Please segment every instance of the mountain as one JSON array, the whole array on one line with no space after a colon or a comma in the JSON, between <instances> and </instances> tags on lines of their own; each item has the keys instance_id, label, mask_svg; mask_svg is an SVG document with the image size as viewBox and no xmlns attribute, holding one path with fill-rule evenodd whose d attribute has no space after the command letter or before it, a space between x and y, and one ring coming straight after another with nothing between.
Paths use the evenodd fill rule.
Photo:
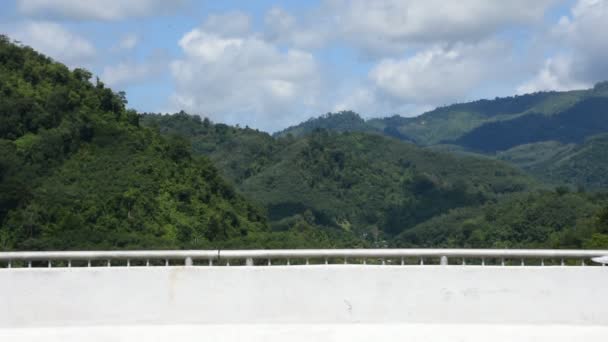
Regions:
<instances>
[{"instance_id":1,"label":"mountain","mask_svg":"<svg viewBox=\"0 0 608 342\"><path fill-rule=\"evenodd\" d=\"M551 141L521 145L497 154L498 159L509 162L518 166L524 170L549 183L556 184L565 184L585 187L591 189L608 189L608 178L606 174L608 167L608 132L588 138L581 144L570 143L566 144L555 141Z\"/></svg>"},{"instance_id":2,"label":"mountain","mask_svg":"<svg viewBox=\"0 0 608 342\"><path fill-rule=\"evenodd\" d=\"M590 138L608 132L608 82L595 84L593 89L563 92L544 92L456 104L438 108L413 118L396 116L366 120L351 112L331 113L279 132L276 136L300 136L309 134L316 129L325 129L341 132L363 132L380 134L415 143L420 146L427 146L434 150L468 155L481 154L498 158L523 168L538 178L553 184L566 184L594 189L607 188L600 174L602 169L608 169L608 163L599 152L603 146L601 139ZM574 148L577 157L571 160L568 155L548 157ZM585 156L593 151L593 156Z\"/></svg>"},{"instance_id":3,"label":"mountain","mask_svg":"<svg viewBox=\"0 0 608 342\"><path fill-rule=\"evenodd\" d=\"M246 197L266 208L271 225L276 230L286 230L296 218L303 217L315 225L353 233L357 236L365 236L375 241L380 237L389 237L431 217L453 208L480 204L533 187L533 182L521 172L505 164L486 158L460 156L432 151L412 144L378 134L355 133L339 133L318 129L309 134L297 138L292 135L274 138L267 134L249 129L240 129L212 123L183 113L172 115L144 115L141 122L168 134L179 134L190 137L195 152L208 156Z\"/></svg>"},{"instance_id":4,"label":"mountain","mask_svg":"<svg viewBox=\"0 0 608 342\"><path fill-rule=\"evenodd\" d=\"M302 123L287 128L274 134L275 137L285 137L291 135L297 137L313 133L316 130L321 129L330 130L336 132L380 132L373 127L367 124L365 120L356 113L351 111L342 111L337 113L328 113L322 116L316 118L312 118Z\"/></svg>"},{"instance_id":5,"label":"mountain","mask_svg":"<svg viewBox=\"0 0 608 342\"><path fill-rule=\"evenodd\" d=\"M0 250L35 249L198 248L212 246L268 230L263 212L239 195L221 176L208 159L192 155L189 142L181 137L165 137L139 125L139 114L125 108L126 100L124 93L115 93L98 80L90 83L91 73L82 69L71 70L29 48L14 44L6 37L0 36L0 160Z\"/></svg>"},{"instance_id":6,"label":"mountain","mask_svg":"<svg viewBox=\"0 0 608 342\"><path fill-rule=\"evenodd\" d=\"M486 204L482 206L456 209L428 220L402 233L392 241L393 246L406 247L487 248L604 248L608 245L608 196L604 194L577 192L570 192L565 188L559 188L554 192L543 191L515 194L501 201Z\"/></svg>"},{"instance_id":7,"label":"mountain","mask_svg":"<svg viewBox=\"0 0 608 342\"><path fill-rule=\"evenodd\" d=\"M495 156L480 155L461 146L444 144L423 147L403 140L402 132L380 126L381 122L398 124L411 120L397 117L365 121L353 113L331 114L306 127L306 133L270 135L254 129L227 126L181 112L173 115L141 114L127 108L126 94L108 88L84 69L71 70L29 48L11 43L7 37L0 36L0 231L0 250L215 248L294 248L456 246L608 247L608 201L604 192L575 192L562 185L549 192L521 170L498 159L505 159L535 175L550 166L558 178L583 179L601 184L606 137L600 134L580 142L535 142L514 147ZM586 100L556 105L546 99L534 105L538 108L562 108L557 112L564 113Z\"/></svg>"}]
</instances>

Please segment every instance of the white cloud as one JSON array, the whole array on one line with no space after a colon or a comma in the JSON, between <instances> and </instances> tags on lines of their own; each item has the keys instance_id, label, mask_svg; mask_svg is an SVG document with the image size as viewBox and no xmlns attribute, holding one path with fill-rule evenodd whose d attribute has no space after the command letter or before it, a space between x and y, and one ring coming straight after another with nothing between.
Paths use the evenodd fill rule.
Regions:
<instances>
[{"instance_id":1,"label":"white cloud","mask_svg":"<svg viewBox=\"0 0 608 342\"><path fill-rule=\"evenodd\" d=\"M302 18L297 18L279 7L274 7L266 13L264 18L265 32L265 39L272 42L283 43L302 48L320 48L331 39L334 33L323 23L315 22L316 16L305 20L305 24L301 22Z\"/></svg>"},{"instance_id":2,"label":"white cloud","mask_svg":"<svg viewBox=\"0 0 608 342\"><path fill-rule=\"evenodd\" d=\"M250 17L246 13L236 11L220 14L215 14L209 15L202 26L202 31L211 32L218 35L228 37L241 36L249 34L251 23Z\"/></svg>"},{"instance_id":3,"label":"white cloud","mask_svg":"<svg viewBox=\"0 0 608 342\"><path fill-rule=\"evenodd\" d=\"M100 77L100 79L112 87L122 87L148 81L159 76L168 69L167 60L161 56L157 57L152 57L144 61L124 61L114 65L109 65L104 67Z\"/></svg>"},{"instance_id":4,"label":"white cloud","mask_svg":"<svg viewBox=\"0 0 608 342\"><path fill-rule=\"evenodd\" d=\"M518 87L518 92L528 92L544 90L565 90L587 88L591 86L596 82L608 79L608 13L608 2L601 0L579 0L573 7L569 16L562 17L546 38L556 46L558 51L552 56L546 59L535 76Z\"/></svg>"},{"instance_id":5,"label":"white cloud","mask_svg":"<svg viewBox=\"0 0 608 342\"><path fill-rule=\"evenodd\" d=\"M326 0L317 11L309 15L303 24L298 22L294 17L279 9L272 9L266 16L266 24L269 36L284 41L289 41L297 46L316 47L322 42L345 42L364 51L367 55L382 56L399 53L415 44L458 42L471 42L486 38L507 27L541 22L546 11L556 0L521 0L499 1L475 0L446 1L440 0Z\"/></svg>"},{"instance_id":6,"label":"white cloud","mask_svg":"<svg viewBox=\"0 0 608 342\"><path fill-rule=\"evenodd\" d=\"M49 0L17 0L17 7L20 12L26 15L48 18L64 18L80 20L118 20L133 17L139 17L162 13L176 8L182 5L183 1L179 0L172 1L158 0Z\"/></svg>"},{"instance_id":7,"label":"white cloud","mask_svg":"<svg viewBox=\"0 0 608 342\"><path fill-rule=\"evenodd\" d=\"M222 27L207 21L202 27L194 29L183 36L179 42L185 57L176 60L171 63L171 71L175 85L175 92L172 97L173 108L208 116L214 120L231 124L240 123L263 129L272 130L284 127L304 119L301 115L312 110L316 112L321 82L317 64L312 54L296 49L282 50L253 34L242 32L243 25L237 25L239 29ZM214 19L219 23L223 21Z\"/></svg>"},{"instance_id":8,"label":"white cloud","mask_svg":"<svg viewBox=\"0 0 608 342\"><path fill-rule=\"evenodd\" d=\"M508 63L510 52L506 45L494 41L487 41L477 44L436 45L420 51L410 57L402 59L385 59L379 62L370 72L369 76L377 90L382 96L387 96L396 102L420 105L439 105L466 98L485 79L499 76Z\"/></svg>"},{"instance_id":9,"label":"white cloud","mask_svg":"<svg viewBox=\"0 0 608 342\"><path fill-rule=\"evenodd\" d=\"M9 36L55 59L72 67L78 67L83 65L92 60L96 56L96 51L92 43L80 36L67 30L61 25L56 23L35 21L30 21L21 24L14 28L9 34Z\"/></svg>"},{"instance_id":10,"label":"white cloud","mask_svg":"<svg viewBox=\"0 0 608 342\"><path fill-rule=\"evenodd\" d=\"M117 46L117 49L122 50L130 50L136 47L139 42L139 38L137 34L131 33L124 35L119 42Z\"/></svg>"},{"instance_id":11,"label":"white cloud","mask_svg":"<svg viewBox=\"0 0 608 342\"><path fill-rule=\"evenodd\" d=\"M547 91L551 90L564 91L578 89L589 88L592 84L579 81L573 73L573 59L567 56L557 56L552 58L548 58L545 62L542 68L534 78L517 87L517 93L522 94L531 93L539 91Z\"/></svg>"}]
</instances>

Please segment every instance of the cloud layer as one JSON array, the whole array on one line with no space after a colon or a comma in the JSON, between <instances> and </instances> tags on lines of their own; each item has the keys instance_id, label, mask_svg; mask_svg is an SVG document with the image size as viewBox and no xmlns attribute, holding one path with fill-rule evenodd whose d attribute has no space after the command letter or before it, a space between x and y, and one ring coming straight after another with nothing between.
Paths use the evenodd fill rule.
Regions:
<instances>
[{"instance_id":1,"label":"cloud layer","mask_svg":"<svg viewBox=\"0 0 608 342\"><path fill-rule=\"evenodd\" d=\"M297 49L282 50L249 32L248 21L242 14L230 14L222 18L212 17L200 27L185 34L178 43L185 55L171 63L171 73L175 82L175 93L171 96L173 107L208 116L215 120L234 124L238 123L266 129L270 129L292 121L287 115L294 116L294 107L303 109L315 106L319 88L321 84L316 60L311 54ZM224 22L230 23L229 27L219 24Z\"/></svg>"},{"instance_id":2,"label":"cloud layer","mask_svg":"<svg viewBox=\"0 0 608 342\"><path fill-rule=\"evenodd\" d=\"M284 2L271 6L255 3L249 5L215 2L144 0L16 0L15 22L0 24L0 28L14 38L72 66L88 66L111 86L136 92L135 99L146 100L148 90L153 90L158 110L183 110L211 117L214 121L245 125L268 130L276 130L331 110L353 109L366 116L401 114L407 116L441 105L484 97L548 90L564 90L589 87L608 76L608 0L579 0L575 2L556 0L522 0L500 1L474 0L449 1L437 0L321 0L317 3ZM155 15L153 26L140 26L138 18Z\"/></svg>"},{"instance_id":3,"label":"cloud layer","mask_svg":"<svg viewBox=\"0 0 608 342\"><path fill-rule=\"evenodd\" d=\"M167 1L163 0L17 0L17 7L20 12L26 15L48 18L63 18L79 20L117 20L135 17L139 17L162 13L182 5L184 1L178 0Z\"/></svg>"}]
</instances>

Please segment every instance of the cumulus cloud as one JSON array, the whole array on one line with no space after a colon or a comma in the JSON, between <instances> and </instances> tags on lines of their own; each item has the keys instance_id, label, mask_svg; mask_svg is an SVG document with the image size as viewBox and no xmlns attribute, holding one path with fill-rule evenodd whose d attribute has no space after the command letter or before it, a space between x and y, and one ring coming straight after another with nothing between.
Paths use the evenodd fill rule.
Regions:
<instances>
[{"instance_id":1,"label":"cumulus cloud","mask_svg":"<svg viewBox=\"0 0 608 342\"><path fill-rule=\"evenodd\" d=\"M540 70L534 78L524 83L517 87L517 93L522 94L531 93L539 91L546 91L551 90L564 91L576 89L588 88L591 84L580 80L574 73L573 67L574 63L572 58L569 56L555 56L557 57L548 58Z\"/></svg>"},{"instance_id":2,"label":"cumulus cloud","mask_svg":"<svg viewBox=\"0 0 608 342\"><path fill-rule=\"evenodd\" d=\"M565 90L585 88L590 87L595 82L608 79L608 42L608 2L600 0L579 0L573 7L569 16L562 17L559 22L551 31L547 37L557 48L557 53L546 59L535 76L518 87L518 92L528 92L546 90Z\"/></svg>"},{"instance_id":3,"label":"cumulus cloud","mask_svg":"<svg viewBox=\"0 0 608 342\"><path fill-rule=\"evenodd\" d=\"M9 34L12 38L18 40L55 59L72 67L82 66L93 59L97 53L92 43L83 37L69 31L60 24L50 22L34 21L30 21L21 24L14 28Z\"/></svg>"},{"instance_id":4,"label":"cumulus cloud","mask_svg":"<svg viewBox=\"0 0 608 342\"><path fill-rule=\"evenodd\" d=\"M178 43L185 56L172 62L170 67L175 86L175 92L172 96L173 107L208 116L214 120L233 124L238 123L269 130L273 130L303 119L300 115L316 106L321 82L317 64L312 54L296 49L282 50L252 33L243 33L246 20L241 20L239 24L230 23L231 28L219 24L230 20L221 20L216 17L185 34Z\"/></svg>"},{"instance_id":5,"label":"cumulus cloud","mask_svg":"<svg viewBox=\"0 0 608 342\"><path fill-rule=\"evenodd\" d=\"M166 55L162 53L158 53L142 61L129 60L120 62L116 64L108 65L103 68L100 79L112 87L123 87L148 81L160 76L167 71L169 61Z\"/></svg>"},{"instance_id":6,"label":"cumulus cloud","mask_svg":"<svg viewBox=\"0 0 608 342\"><path fill-rule=\"evenodd\" d=\"M465 98L485 79L499 76L500 71L505 69L510 54L508 46L495 41L490 40L477 44L467 44L461 43L450 45L436 45L422 50L407 58L399 59L385 59L379 62L370 72L369 76L375 87L381 96L387 96L397 102L421 105L438 104L444 104Z\"/></svg>"},{"instance_id":7,"label":"cumulus cloud","mask_svg":"<svg viewBox=\"0 0 608 342\"><path fill-rule=\"evenodd\" d=\"M500 1L474 0L449 1L437 0L327 0L304 23L299 25L294 17L279 9L272 9L267 15L265 21L270 35L300 46L317 46L322 42L329 43L337 41L346 42L370 55L383 55L402 52L413 44L422 44L444 42L469 42L483 39L506 27L517 25L534 23L542 20L545 12L556 0L540 0L534 1L522 0Z\"/></svg>"},{"instance_id":8,"label":"cumulus cloud","mask_svg":"<svg viewBox=\"0 0 608 342\"><path fill-rule=\"evenodd\" d=\"M157 0L85 0L17 0L17 7L20 12L26 15L48 18L70 19L81 20L118 20L133 17L140 17L154 14L163 13L181 6L184 1L178 0L173 1Z\"/></svg>"}]
</instances>

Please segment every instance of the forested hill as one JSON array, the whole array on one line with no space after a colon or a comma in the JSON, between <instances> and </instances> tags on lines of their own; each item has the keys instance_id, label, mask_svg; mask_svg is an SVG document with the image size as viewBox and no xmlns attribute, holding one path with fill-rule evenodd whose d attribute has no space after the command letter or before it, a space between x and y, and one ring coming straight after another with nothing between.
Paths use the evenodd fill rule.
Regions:
<instances>
[{"instance_id":1,"label":"forested hill","mask_svg":"<svg viewBox=\"0 0 608 342\"><path fill-rule=\"evenodd\" d=\"M273 137L267 133L225 125L181 112L173 115L140 114L126 108L126 94L114 92L84 69L72 69L0 36L0 236L0 250L111 249L162 248L304 248L412 246L541 247L608 247L608 197L601 193L573 192L565 187L543 188L524 172L501 161L462 153L441 152L403 141L402 133L387 134L385 126L351 132L346 128L363 124L354 112L326 116L327 129L306 128L307 134ZM555 142L558 152L547 157L557 174L566 173L589 162L588 169L600 172L593 162L601 160L606 137L599 135L580 144ZM501 159L523 161L532 173L538 162L524 157L529 149L507 150ZM575 175L584 179L588 173Z\"/></svg>"},{"instance_id":2,"label":"forested hill","mask_svg":"<svg viewBox=\"0 0 608 342\"><path fill-rule=\"evenodd\" d=\"M366 123L367 122L356 113L351 111L343 111L336 113L328 113L319 117L310 119L297 125L289 127L274 134L277 137L285 137L289 135L297 137L313 133L315 130L324 129L336 132L380 132L374 127Z\"/></svg>"},{"instance_id":3,"label":"forested hill","mask_svg":"<svg viewBox=\"0 0 608 342\"><path fill-rule=\"evenodd\" d=\"M402 117L397 115L390 117L365 120L355 113L350 111L326 114L278 132L275 136L285 136L289 134L299 136L310 133L319 128L342 132L347 131L376 132L413 142L423 146L447 143L459 145L472 150L483 152L494 152L508 149L523 144L551 140L563 142L582 142L588 137L608 131L608 82L603 82L588 90L561 92L544 92L456 104L438 108L415 117Z\"/></svg>"},{"instance_id":4,"label":"forested hill","mask_svg":"<svg viewBox=\"0 0 608 342\"><path fill-rule=\"evenodd\" d=\"M541 147L557 144L587 151L599 151L603 146L600 139L591 138L608 132L608 82L602 82L587 90L560 92L544 92L458 104L442 107L412 118L396 116L365 121L355 113L345 112L324 115L279 132L278 136L311 134L317 127L342 132L346 131L371 132L393 137L422 146L441 146L441 150L464 151L498 157L509 162L525 159L536 167L525 169L544 181L556 184L569 184L594 189L607 188L600 170L608 169L608 163L605 158L588 158L578 155L575 162L564 159L548 159ZM523 165L513 162L518 168Z\"/></svg>"},{"instance_id":5,"label":"forested hill","mask_svg":"<svg viewBox=\"0 0 608 342\"><path fill-rule=\"evenodd\" d=\"M124 93L116 93L98 81L91 82L91 73L82 69L71 70L29 48L11 43L7 37L0 36L0 171L0 250L21 249L75 249L171 248L216 246L235 238L266 230L264 213L243 199L220 175L206 158L191 155L189 142L183 138L162 136L152 130L140 127L138 113L125 109L126 101Z\"/></svg>"},{"instance_id":6,"label":"forested hill","mask_svg":"<svg viewBox=\"0 0 608 342\"><path fill-rule=\"evenodd\" d=\"M240 129L210 122L183 113L172 115L143 115L142 122L166 134L180 134L190 137L195 151L208 156L234 183L243 194L267 208L272 227L279 230L287 229L303 217L313 225L369 237L375 242L379 238L389 238L425 220L454 208L479 205L496 200L510 193L528 190L534 183L521 172L505 164L484 158L466 157L430 151L395 139L376 134L354 133L342 133L320 130L299 138L292 137L274 138L267 134L249 129Z\"/></svg>"}]
</instances>

